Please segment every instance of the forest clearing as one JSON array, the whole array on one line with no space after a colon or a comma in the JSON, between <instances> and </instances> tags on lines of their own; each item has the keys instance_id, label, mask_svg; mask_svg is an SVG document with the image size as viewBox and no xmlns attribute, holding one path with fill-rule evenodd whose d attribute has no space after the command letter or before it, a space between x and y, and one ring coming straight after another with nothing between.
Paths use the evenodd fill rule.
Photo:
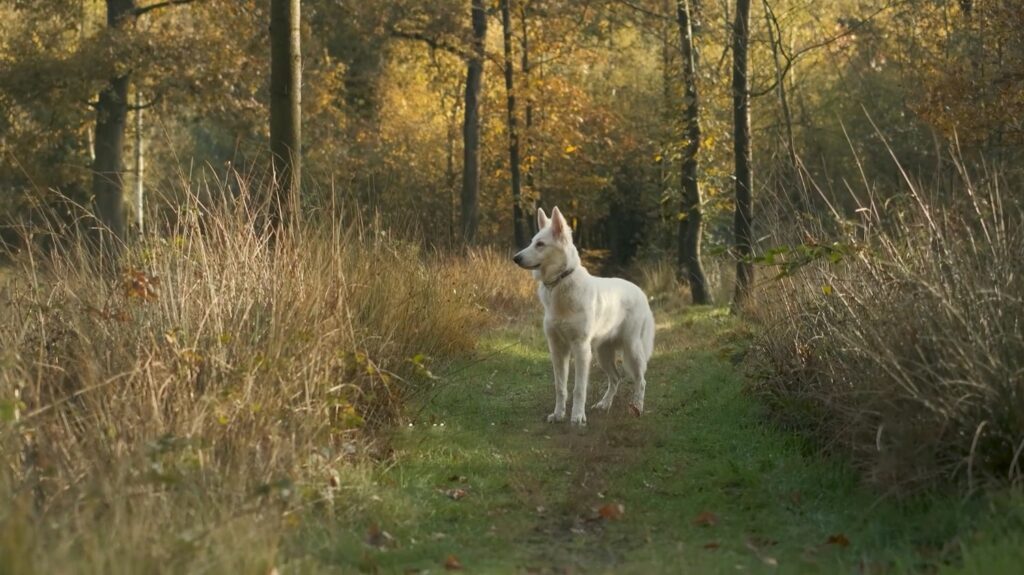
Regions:
<instances>
[{"instance_id":1,"label":"forest clearing","mask_svg":"<svg viewBox=\"0 0 1024 575\"><path fill-rule=\"evenodd\" d=\"M1024 562L1024 177L1024 8L1009 0L426 0L65 0L0 2L0 573L1017 573ZM577 281L576 260L548 273L537 254L550 247L577 253L590 274L628 279L634 304L654 311L655 341L639 410L627 382L611 409L548 423L559 365L540 300ZM579 330L572 354L599 344L593 331ZM592 405L607 385L596 365L589 378ZM554 322L580 315L554 303Z\"/></svg>"}]
</instances>

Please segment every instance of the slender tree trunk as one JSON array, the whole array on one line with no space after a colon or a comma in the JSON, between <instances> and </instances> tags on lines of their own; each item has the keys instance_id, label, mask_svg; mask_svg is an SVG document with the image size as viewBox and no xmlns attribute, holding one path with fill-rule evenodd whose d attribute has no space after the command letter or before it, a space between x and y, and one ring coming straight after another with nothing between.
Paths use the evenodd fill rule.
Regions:
<instances>
[{"instance_id":1,"label":"slender tree trunk","mask_svg":"<svg viewBox=\"0 0 1024 575\"><path fill-rule=\"evenodd\" d=\"M143 129L143 110L141 106L141 90L136 90L135 100L136 106L135 113L135 165L134 195L136 230L139 236L144 235L144 176L145 164Z\"/></svg>"},{"instance_id":2,"label":"slender tree trunk","mask_svg":"<svg viewBox=\"0 0 1024 575\"><path fill-rule=\"evenodd\" d=\"M762 0L769 36L769 41L772 51L775 71L776 91L782 116L782 129L789 162L788 182L782 182L783 187L788 185L791 191L787 195L784 190L779 190L780 196L789 195L798 211L806 209L806 202L803 185L798 183L801 179L799 164L796 151L792 122L792 114L787 93L785 77L780 58L781 47L783 41L777 18L767 0Z\"/></svg>"},{"instance_id":3,"label":"slender tree trunk","mask_svg":"<svg viewBox=\"0 0 1024 575\"><path fill-rule=\"evenodd\" d=\"M524 175L526 191L529 195L532 206L531 212L535 214L537 207L537 200L535 189L533 162L530 156L533 149L532 135L533 119L533 101L530 83L531 64L529 48L528 7L531 0L525 0L521 6L522 36L521 47L522 51L521 64L523 83L526 87L524 114L525 154L527 158ZM536 217L528 217L531 235L537 231Z\"/></svg>"},{"instance_id":4,"label":"slender tree trunk","mask_svg":"<svg viewBox=\"0 0 1024 575\"><path fill-rule=\"evenodd\" d=\"M507 125L509 136L510 171L512 192L514 245L517 250L525 247L524 217L522 207L520 152L518 125L516 114L516 95L514 87L514 69L512 49L512 30L510 0L501 0L504 53L504 75L507 98Z\"/></svg>"},{"instance_id":5,"label":"slender tree trunk","mask_svg":"<svg viewBox=\"0 0 1024 575\"><path fill-rule=\"evenodd\" d=\"M271 199L271 217L274 228L279 229L282 224L298 217L298 209L301 180L301 95L300 0L271 0L270 27L271 53L270 146L275 186L274 195Z\"/></svg>"},{"instance_id":6,"label":"slender tree trunk","mask_svg":"<svg viewBox=\"0 0 1024 575\"><path fill-rule=\"evenodd\" d=\"M101 230L101 244L106 248L112 248L125 239L126 224L124 206L123 150L127 121L129 76L125 74L110 79L107 86L100 92L96 110L97 117L95 135L92 190L94 198L97 218L106 230ZM135 10L134 0L107 0L107 23L110 28L122 27L133 17Z\"/></svg>"},{"instance_id":7,"label":"slender tree trunk","mask_svg":"<svg viewBox=\"0 0 1024 575\"><path fill-rule=\"evenodd\" d=\"M684 216L679 223L679 267L685 271L694 304L708 304L711 300L701 260L701 246L703 223L702 196L698 178L698 155L701 143L701 135L695 54L694 55L690 4L688 0L677 0L676 9L679 28L685 100L684 117L684 131L687 142L683 152L681 179L682 189L682 212Z\"/></svg>"},{"instance_id":8,"label":"slender tree trunk","mask_svg":"<svg viewBox=\"0 0 1024 575\"><path fill-rule=\"evenodd\" d=\"M480 104L484 57L484 45L487 29L487 18L484 0L471 0L471 12L473 35L473 50L467 64L467 73L463 133L464 147L463 179L461 196L462 238L467 245L475 242L479 219L478 201L480 178L480 143L481 137Z\"/></svg>"},{"instance_id":9,"label":"slender tree trunk","mask_svg":"<svg viewBox=\"0 0 1024 575\"><path fill-rule=\"evenodd\" d=\"M734 144L736 193L736 205L734 217L734 240L737 259L736 282L734 297L734 310L748 298L754 280L752 220L752 160L749 97L748 57L750 0L736 0L736 14L733 29L733 64L732 83L734 115Z\"/></svg>"}]
</instances>

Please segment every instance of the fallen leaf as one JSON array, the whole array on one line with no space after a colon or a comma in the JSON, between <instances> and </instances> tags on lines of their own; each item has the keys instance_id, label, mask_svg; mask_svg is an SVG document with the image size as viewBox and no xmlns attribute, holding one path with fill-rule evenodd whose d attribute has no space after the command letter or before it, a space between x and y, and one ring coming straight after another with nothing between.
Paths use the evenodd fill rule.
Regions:
<instances>
[{"instance_id":1,"label":"fallen leaf","mask_svg":"<svg viewBox=\"0 0 1024 575\"><path fill-rule=\"evenodd\" d=\"M458 488L445 490L445 495L451 499L456 501L460 500L468 495L468 491L466 489Z\"/></svg>"},{"instance_id":2,"label":"fallen leaf","mask_svg":"<svg viewBox=\"0 0 1024 575\"><path fill-rule=\"evenodd\" d=\"M778 567L778 560L773 557L765 556L760 558L763 563L772 567Z\"/></svg>"},{"instance_id":3,"label":"fallen leaf","mask_svg":"<svg viewBox=\"0 0 1024 575\"><path fill-rule=\"evenodd\" d=\"M617 520L622 518L625 509L623 504L616 502L612 502L601 507L598 511L599 516L604 519L611 520Z\"/></svg>"},{"instance_id":4,"label":"fallen leaf","mask_svg":"<svg viewBox=\"0 0 1024 575\"><path fill-rule=\"evenodd\" d=\"M844 548L850 546L850 541L843 533L839 533L828 536L826 543L828 545L836 545Z\"/></svg>"},{"instance_id":5,"label":"fallen leaf","mask_svg":"<svg viewBox=\"0 0 1024 575\"><path fill-rule=\"evenodd\" d=\"M767 537L756 535L750 535L745 539L745 543L748 548L749 549L756 552L766 547L777 545L778 541Z\"/></svg>"},{"instance_id":6,"label":"fallen leaf","mask_svg":"<svg viewBox=\"0 0 1024 575\"><path fill-rule=\"evenodd\" d=\"M718 521L717 517L714 513L707 511L703 511L697 515L693 522L694 525L702 527L710 527L716 525Z\"/></svg>"},{"instance_id":7,"label":"fallen leaf","mask_svg":"<svg viewBox=\"0 0 1024 575\"><path fill-rule=\"evenodd\" d=\"M704 544L703 547L705 549L712 550L717 549L720 547L720 543L716 541L711 541L709 542Z\"/></svg>"},{"instance_id":8,"label":"fallen leaf","mask_svg":"<svg viewBox=\"0 0 1024 575\"><path fill-rule=\"evenodd\" d=\"M459 560L454 554L449 554L444 563L445 569L450 570L462 570L463 566Z\"/></svg>"},{"instance_id":9,"label":"fallen leaf","mask_svg":"<svg viewBox=\"0 0 1024 575\"><path fill-rule=\"evenodd\" d=\"M393 536L386 531L382 530L378 524L373 523L368 530L366 542L370 546L378 548L393 547L395 544L395 540Z\"/></svg>"}]
</instances>

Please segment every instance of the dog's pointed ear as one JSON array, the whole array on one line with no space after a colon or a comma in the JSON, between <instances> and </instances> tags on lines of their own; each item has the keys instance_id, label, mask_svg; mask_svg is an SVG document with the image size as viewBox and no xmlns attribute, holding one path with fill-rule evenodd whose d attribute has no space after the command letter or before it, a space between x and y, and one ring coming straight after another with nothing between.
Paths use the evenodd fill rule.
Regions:
<instances>
[{"instance_id":1,"label":"dog's pointed ear","mask_svg":"<svg viewBox=\"0 0 1024 575\"><path fill-rule=\"evenodd\" d=\"M562 238L568 236L571 232L568 223L558 208L559 207L554 207L552 212L551 223L553 231L553 235L557 238Z\"/></svg>"},{"instance_id":2,"label":"dog's pointed ear","mask_svg":"<svg viewBox=\"0 0 1024 575\"><path fill-rule=\"evenodd\" d=\"M542 229L546 227L551 221L541 207L538 207L536 213L538 229Z\"/></svg>"}]
</instances>

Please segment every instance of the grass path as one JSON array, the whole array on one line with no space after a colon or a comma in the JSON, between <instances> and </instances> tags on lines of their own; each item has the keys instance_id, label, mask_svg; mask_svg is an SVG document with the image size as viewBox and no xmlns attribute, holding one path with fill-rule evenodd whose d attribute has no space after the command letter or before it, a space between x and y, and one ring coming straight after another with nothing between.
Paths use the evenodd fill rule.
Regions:
<instances>
[{"instance_id":1,"label":"grass path","mask_svg":"<svg viewBox=\"0 0 1024 575\"><path fill-rule=\"evenodd\" d=\"M373 475L358 495L364 502L353 519L368 531L323 527L303 531L302 546L320 564L380 573L444 572L449 557L473 573L734 573L738 571L803 573L931 571L955 563L968 572L1000 572L1021 564L1020 537L996 544L984 529L985 504L947 499L897 503L857 485L854 475L840 464L822 459L799 440L766 424L755 399L743 394L743 379L731 360L743 342L742 327L721 310L699 309L681 313L659 313L658 344L648 373L648 412L641 418L630 416L623 401L629 390L622 390L611 414L589 413L589 426L582 430L542 422L552 403L548 358L539 325L516 326L498 332L483 343L479 358L451 376L430 398L422 398L412 425L395 433L393 465ZM596 372L590 398L598 397L605 384ZM973 538L964 539L964 525L972 525Z\"/></svg>"}]
</instances>

